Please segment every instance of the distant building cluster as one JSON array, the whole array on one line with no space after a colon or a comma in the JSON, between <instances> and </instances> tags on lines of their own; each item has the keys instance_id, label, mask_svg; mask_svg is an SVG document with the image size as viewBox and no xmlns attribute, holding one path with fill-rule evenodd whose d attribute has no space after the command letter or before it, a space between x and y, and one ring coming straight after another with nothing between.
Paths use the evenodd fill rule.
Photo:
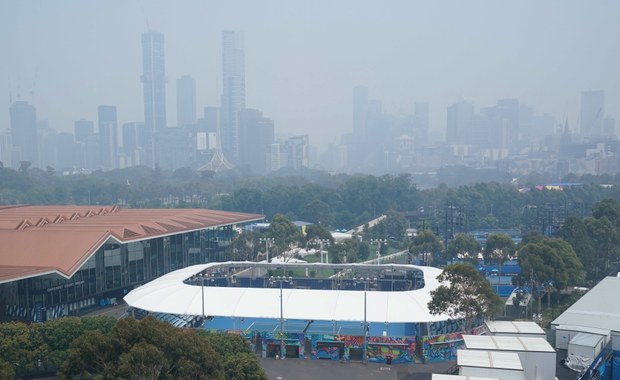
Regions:
<instances>
[{"instance_id":1,"label":"distant building cluster","mask_svg":"<svg viewBox=\"0 0 620 380\"><path fill-rule=\"evenodd\" d=\"M458 165L481 169L500 169L517 175L535 172L553 172L561 176L569 173L582 174L594 174L613 173L620 171L620 148L615 132L615 119L605 115L605 95L603 91L584 91L581 96L578 130L570 127L567 121L558 121L554 116L547 114L536 114L531 106L520 103L518 99L500 99L492 106L480 108L477 112L472 102L462 99L446 108L445 139L435 138L429 131L429 105L425 103L414 103L413 112L388 113L383 110L381 101L368 98L368 87L356 87L353 91L353 132L343 136L340 144L331 145L323 163L330 169L348 172L369 172L374 174L404 172L413 173L424 173L433 172L442 167Z\"/></svg>"},{"instance_id":2,"label":"distant building cluster","mask_svg":"<svg viewBox=\"0 0 620 380\"><path fill-rule=\"evenodd\" d=\"M582 92L578 126L569 126L568 121L556 119L553 115L535 113L533 107L520 103L518 99L500 99L493 105L476 109L472 102L462 99L446 108L445 139L431 134L428 102L414 102L411 110L389 113L384 110L381 101L370 97L368 87L354 87L352 95L352 132L342 136L339 143L330 145L320 157L311 145L307 134L277 139L274 122L259 110L246 107L245 59L243 35L236 31L223 31L222 36L222 89L220 106L205 106L201 114L197 113L195 79L187 74L176 79L176 125L168 124L166 104L165 40L162 33L150 30L142 35L142 73L140 80L143 86L144 120L119 122L116 105L98 105L96 120L80 119L74 122L74 133L58 132L37 117L34 105L20 99L10 105L10 129L0 135L0 160L4 166L17 169L27 163L33 167L52 168L57 172L67 173L117 169L141 165L171 169L189 167L200 170L219 171L234 168L246 168L259 175L285 168L298 169L307 167L347 173L434 173L441 167L459 165L479 169L498 169L518 175L534 172L589 174L615 173L620 171L620 149L615 130L615 119L605 114L605 93L599 90Z\"/></svg>"},{"instance_id":3,"label":"distant building cluster","mask_svg":"<svg viewBox=\"0 0 620 380\"><path fill-rule=\"evenodd\" d=\"M176 97L177 115L176 126L168 124L166 102L165 41L162 33L150 30L142 35L142 73L140 80L143 86L144 120L119 122L116 105L98 105L96 121L83 118L75 121L73 133L58 132L49 126L46 121L37 119L36 107L25 100L19 100L10 105L10 129L0 135L0 160L4 166L17 169L26 164L31 167L48 168L67 174L132 167L141 165L171 170L183 167L217 171L238 167L245 167L256 173L262 174L287 167L298 168L309 166L309 135L296 136L280 140L275 138L274 122L258 110L246 108L245 91L245 60L242 34L235 31L224 31L222 35L222 83L221 106L205 106L201 115L197 115L195 79L186 74L176 80Z\"/></svg>"}]
</instances>

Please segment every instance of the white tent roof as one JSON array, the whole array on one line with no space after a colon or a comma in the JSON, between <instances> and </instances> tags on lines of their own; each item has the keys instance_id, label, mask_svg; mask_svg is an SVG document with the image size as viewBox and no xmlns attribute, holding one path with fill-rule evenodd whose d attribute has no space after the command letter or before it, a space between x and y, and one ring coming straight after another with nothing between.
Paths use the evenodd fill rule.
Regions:
<instances>
[{"instance_id":1,"label":"white tent roof","mask_svg":"<svg viewBox=\"0 0 620 380\"><path fill-rule=\"evenodd\" d=\"M542 337L528 337L506 336L467 335L463 335L464 342L467 349L486 350L502 351L527 352L551 352L555 353L555 349Z\"/></svg>"},{"instance_id":2,"label":"white tent roof","mask_svg":"<svg viewBox=\"0 0 620 380\"><path fill-rule=\"evenodd\" d=\"M563 325L568 325L590 327L620 332L620 277L606 277L552 322L552 326Z\"/></svg>"},{"instance_id":3,"label":"white tent roof","mask_svg":"<svg viewBox=\"0 0 620 380\"><path fill-rule=\"evenodd\" d=\"M593 334L583 333L578 333L570 340L569 345L574 345L590 347L595 347L605 338L602 336Z\"/></svg>"},{"instance_id":4,"label":"white tent roof","mask_svg":"<svg viewBox=\"0 0 620 380\"><path fill-rule=\"evenodd\" d=\"M433 374L432 376L432 380L500 380L500 378L495 377L491 378L489 377L481 377L463 376L459 375L437 374Z\"/></svg>"},{"instance_id":5,"label":"white tent roof","mask_svg":"<svg viewBox=\"0 0 620 380\"><path fill-rule=\"evenodd\" d=\"M537 323L530 321L485 321L486 329L492 334L537 334L545 337L545 332Z\"/></svg>"},{"instance_id":6,"label":"white tent roof","mask_svg":"<svg viewBox=\"0 0 620 380\"><path fill-rule=\"evenodd\" d=\"M376 291L367 291L364 303L364 291L342 290L283 289L283 317L287 319L302 319L348 321L363 321L365 309L368 322L406 323L443 321L448 319L448 315L431 315L426 305L431 300L430 292L440 285L436 278L442 271L436 268L408 265L423 272L425 287L417 290L388 292ZM280 318L280 288L207 287L185 284L184 281L212 266L221 266L225 264L241 264L232 262L195 265L169 273L129 292L124 298L129 306L153 312L190 315L202 315L204 306L204 315L215 316L258 318ZM277 264L281 267L287 264ZM202 296L204 291L204 304Z\"/></svg>"},{"instance_id":7,"label":"white tent roof","mask_svg":"<svg viewBox=\"0 0 620 380\"><path fill-rule=\"evenodd\" d=\"M457 350L457 365L468 367L489 368L515 370L523 371L523 366L517 353L511 352L485 351L471 350Z\"/></svg>"}]
</instances>

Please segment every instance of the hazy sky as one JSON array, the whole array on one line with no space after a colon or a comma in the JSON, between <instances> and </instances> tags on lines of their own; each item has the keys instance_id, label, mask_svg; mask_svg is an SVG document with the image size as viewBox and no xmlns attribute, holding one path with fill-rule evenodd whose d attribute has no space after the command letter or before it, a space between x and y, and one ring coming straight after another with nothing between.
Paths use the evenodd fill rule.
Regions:
<instances>
[{"instance_id":1,"label":"hazy sky","mask_svg":"<svg viewBox=\"0 0 620 380\"><path fill-rule=\"evenodd\" d=\"M32 88L38 119L47 119L51 127L61 131L73 131L73 122L82 117L96 121L97 105L108 104L118 106L119 123L143 120L143 99L141 82L141 34L150 28L165 34L168 125L176 125L176 79L186 73L196 78L198 114L204 105L217 105L221 88L221 30L242 30L245 41L247 107L257 108L274 120L277 134L310 133L312 144L323 146L352 130L352 88L356 85L368 85L371 98L381 99L387 112L411 111L415 101L430 102L431 129L445 131L446 107L461 97L473 100L477 108L492 105L498 98L517 97L522 103L534 105L537 112L548 112L561 119L567 116L572 127L577 127L580 91L599 89L606 90L606 113L620 119L620 1L526 0L513 1L435 0L424 1L404 0L384 1L340 0L223 1L195 0L172 1L122 0L91 1L79 0L28 1L2 0L0 4L0 100L0 129L9 128L10 92L16 100L18 89L22 100L32 101Z\"/></svg>"}]
</instances>

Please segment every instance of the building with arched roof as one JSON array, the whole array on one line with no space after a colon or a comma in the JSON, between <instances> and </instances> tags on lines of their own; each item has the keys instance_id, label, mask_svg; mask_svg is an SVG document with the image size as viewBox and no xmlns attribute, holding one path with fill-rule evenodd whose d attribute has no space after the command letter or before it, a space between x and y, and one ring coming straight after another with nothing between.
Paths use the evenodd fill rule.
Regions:
<instances>
[{"instance_id":1,"label":"building with arched roof","mask_svg":"<svg viewBox=\"0 0 620 380\"><path fill-rule=\"evenodd\" d=\"M262 220L262 215L229 212L203 209L123 209L116 206L44 206L17 205L0 207L0 319L20 319L28 321L41 321L79 313L96 305L113 302L135 287L172 271L192 265L225 260L224 251L232 239L234 226Z\"/></svg>"},{"instance_id":2,"label":"building with arched roof","mask_svg":"<svg viewBox=\"0 0 620 380\"><path fill-rule=\"evenodd\" d=\"M431 362L456 359L456 351L462 344L461 325L446 315L433 315L427 308L432 291L440 285L436 277L442 272L437 268L404 264L336 264L268 262L224 262L196 265L171 272L132 291L124 297L134 316L141 317L149 314L179 326L187 316L202 316L204 329L232 332L244 335L251 341L255 352L267 356L281 356L319 359L348 360L366 360L375 362L414 363L416 359Z\"/></svg>"}]
</instances>

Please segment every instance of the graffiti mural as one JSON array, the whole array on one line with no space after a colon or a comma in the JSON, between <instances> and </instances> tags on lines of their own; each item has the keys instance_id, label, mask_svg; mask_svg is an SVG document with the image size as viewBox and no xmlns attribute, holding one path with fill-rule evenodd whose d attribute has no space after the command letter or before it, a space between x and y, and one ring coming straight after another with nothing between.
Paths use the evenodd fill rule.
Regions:
<instances>
[{"instance_id":1,"label":"graffiti mural","mask_svg":"<svg viewBox=\"0 0 620 380\"><path fill-rule=\"evenodd\" d=\"M450 320L441 321L429 323L429 327L428 336L432 336L455 333L460 332L462 328L459 323L459 321L450 319Z\"/></svg>"},{"instance_id":2,"label":"graffiti mural","mask_svg":"<svg viewBox=\"0 0 620 380\"><path fill-rule=\"evenodd\" d=\"M415 340L411 338L389 337L376 336L378 337L368 337L368 349L367 353L369 362L385 363L389 360L393 363L415 363L415 356L416 344Z\"/></svg>"},{"instance_id":3,"label":"graffiti mural","mask_svg":"<svg viewBox=\"0 0 620 380\"><path fill-rule=\"evenodd\" d=\"M345 343L346 337L341 335L336 335L316 334L311 336L311 343L312 347L311 358L314 359L347 360L348 350L345 354Z\"/></svg>"},{"instance_id":4,"label":"graffiti mural","mask_svg":"<svg viewBox=\"0 0 620 380\"><path fill-rule=\"evenodd\" d=\"M305 334L301 333L285 333L285 334L254 331L246 330L243 334L248 341L251 349L254 353L258 354L262 357L280 357L281 353L281 344L283 343L285 347L285 356L295 356L299 358L305 358L305 347L304 349Z\"/></svg>"},{"instance_id":5,"label":"graffiti mural","mask_svg":"<svg viewBox=\"0 0 620 380\"><path fill-rule=\"evenodd\" d=\"M422 351L421 352L424 363L431 363L449 360L456 360L457 356L457 350L463 347L462 333L452 333L450 334L444 334L432 336L426 336L422 337L421 342Z\"/></svg>"}]
</instances>

